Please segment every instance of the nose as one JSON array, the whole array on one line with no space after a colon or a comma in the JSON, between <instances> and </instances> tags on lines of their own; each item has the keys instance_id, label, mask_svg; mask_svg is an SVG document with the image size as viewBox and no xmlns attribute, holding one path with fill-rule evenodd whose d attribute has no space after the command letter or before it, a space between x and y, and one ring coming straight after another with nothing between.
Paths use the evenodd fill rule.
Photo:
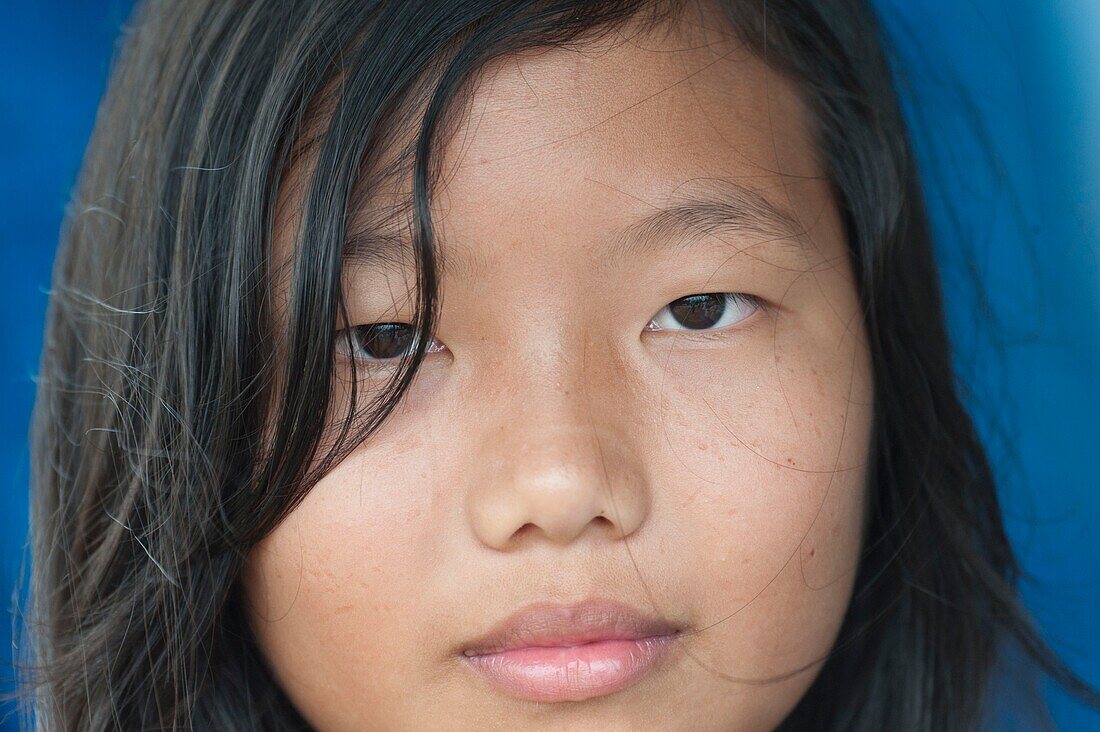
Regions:
<instances>
[{"instance_id":1,"label":"nose","mask_svg":"<svg viewBox=\"0 0 1100 732\"><path fill-rule=\"evenodd\" d=\"M641 527L648 513L651 496L643 470L623 432L630 415L620 399L605 391L599 399L574 379L574 388L562 388L562 378L546 378L537 383L513 384L502 392L482 431L467 494L467 514L474 533L483 544L505 552L539 540L565 546L585 535L606 540L623 539Z\"/></svg>"}]
</instances>

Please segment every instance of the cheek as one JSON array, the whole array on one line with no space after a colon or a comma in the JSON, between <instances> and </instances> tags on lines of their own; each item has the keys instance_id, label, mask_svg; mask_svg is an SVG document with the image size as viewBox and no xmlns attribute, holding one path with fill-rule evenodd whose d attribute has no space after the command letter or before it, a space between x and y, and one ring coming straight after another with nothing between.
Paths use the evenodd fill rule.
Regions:
<instances>
[{"instance_id":1,"label":"cheek","mask_svg":"<svg viewBox=\"0 0 1100 732\"><path fill-rule=\"evenodd\" d=\"M670 346L658 413L662 431L659 485L667 486L668 514L684 537L682 561L699 584L710 588L697 642L701 662L719 676L759 679L794 671L825 655L832 645L850 597L861 541L861 521L873 402L870 361L861 329L845 329L843 323L797 321L779 314L756 324L728 348L708 350L683 344ZM810 673L791 681L790 696L795 699L813 680Z\"/></svg>"},{"instance_id":2,"label":"cheek","mask_svg":"<svg viewBox=\"0 0 1100 732\"><path fill-rule=\"evenodd\" d=\"M296 706L312 721L325 729L357 729L368 721L355 715L363 709L372 710L371 725L384 717L403 684L410 681L409 650L429 645L431 607L425 604L424 583L443 562L437 533L430 531L430 492L415 490L428 476L397 447L392 460L360 449L345 460L317 484L290 516L251 553L243 579L250 602L250 621L269 663Z\"/></svg>"}]
</instances>

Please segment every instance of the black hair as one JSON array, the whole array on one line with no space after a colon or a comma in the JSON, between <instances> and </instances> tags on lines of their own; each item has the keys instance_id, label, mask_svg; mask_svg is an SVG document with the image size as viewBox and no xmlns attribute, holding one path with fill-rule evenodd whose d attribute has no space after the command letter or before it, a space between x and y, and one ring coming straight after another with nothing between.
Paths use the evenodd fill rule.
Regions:
<instances>
[{"instance_id":1,"label":"black hair","mask_svg":"<svg viewBox=\"0 0 1100 732\"><path fill-rule=\"evenodd\" d=\"M66 219L54 269L32 430L32 583L28 619L28 696L38 729L306 729L304 722L274 681L244 620L238 577L248 552L288 514L319 478L384 421L414 378L439 310L437 262L429 207L436 151L456 118L469 83L488 61L527 49L579 46L633 18L655 25L685 10L676 0L464 0L145 1L136 8L111 77ZM791 729L968 731L982 723L993 669L1007 643L1016 645L1056 680L1094 706L1100 699L1043 643L1017 596L1019 568L1004 531L994 478L980 440L957 394L922 190L874 14L864 0L716 0L708 4L773 68L794 80L811 114L815 135L843 217L872 355L875 396L865 539L851 603L837 643L811 687L782 726ZM415 133L390 174L411 159L419 346L363 409L352 404L335 440L326 444L337 320L344 309L341 275L349 207L372 193L383 150L405 130ZM272 243L278 190L307 147L315 162L307 187L284 322L272 297Z\"/></svg>"}]
</instances>

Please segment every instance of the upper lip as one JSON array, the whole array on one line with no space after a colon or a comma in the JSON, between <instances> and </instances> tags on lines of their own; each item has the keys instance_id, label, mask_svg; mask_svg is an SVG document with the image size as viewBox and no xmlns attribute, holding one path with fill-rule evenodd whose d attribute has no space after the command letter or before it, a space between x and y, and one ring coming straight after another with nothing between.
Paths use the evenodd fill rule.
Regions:
<instances>
[{"instance_id":1,"label":"upper lip","mask_svg":"<svg viewBox=\"0 0 1100 732\"><path fill-rule=\"evenodd\" d=\"M475 656L528 647L558 647L578 645L601 640L632 639L670 635L680 632L680 628L661 617L646 614L624 603L600 598L592 598L576 604L563 604L547 602L531 604L520 609L496 624L486 633L462 648L465 656Z\"/></svg>"}]
</instances>

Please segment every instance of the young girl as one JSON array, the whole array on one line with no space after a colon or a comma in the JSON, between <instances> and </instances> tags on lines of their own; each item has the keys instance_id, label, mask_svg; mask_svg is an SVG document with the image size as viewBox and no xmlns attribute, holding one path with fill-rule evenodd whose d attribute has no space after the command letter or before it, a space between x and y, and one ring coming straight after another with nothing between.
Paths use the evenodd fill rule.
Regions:
<instances>
[{"instance_id":1,"label":"young girl","mask_svg":"<svg viewBox=\"0 0 1100 732\"><path fill-rule=\"evenodd\" d=\"M990 466L955 389L922 192L871 12L862 0L395 2L328 0L147 2L139 8L101 109L57 258L34 423L31 699L38 729L369 730L970 730L989 720L995 667L1015 647L1091 705L1100 701L1037 636L1016 595L1017 566L1005 535Z\"/></svg>"}]
</instances>

